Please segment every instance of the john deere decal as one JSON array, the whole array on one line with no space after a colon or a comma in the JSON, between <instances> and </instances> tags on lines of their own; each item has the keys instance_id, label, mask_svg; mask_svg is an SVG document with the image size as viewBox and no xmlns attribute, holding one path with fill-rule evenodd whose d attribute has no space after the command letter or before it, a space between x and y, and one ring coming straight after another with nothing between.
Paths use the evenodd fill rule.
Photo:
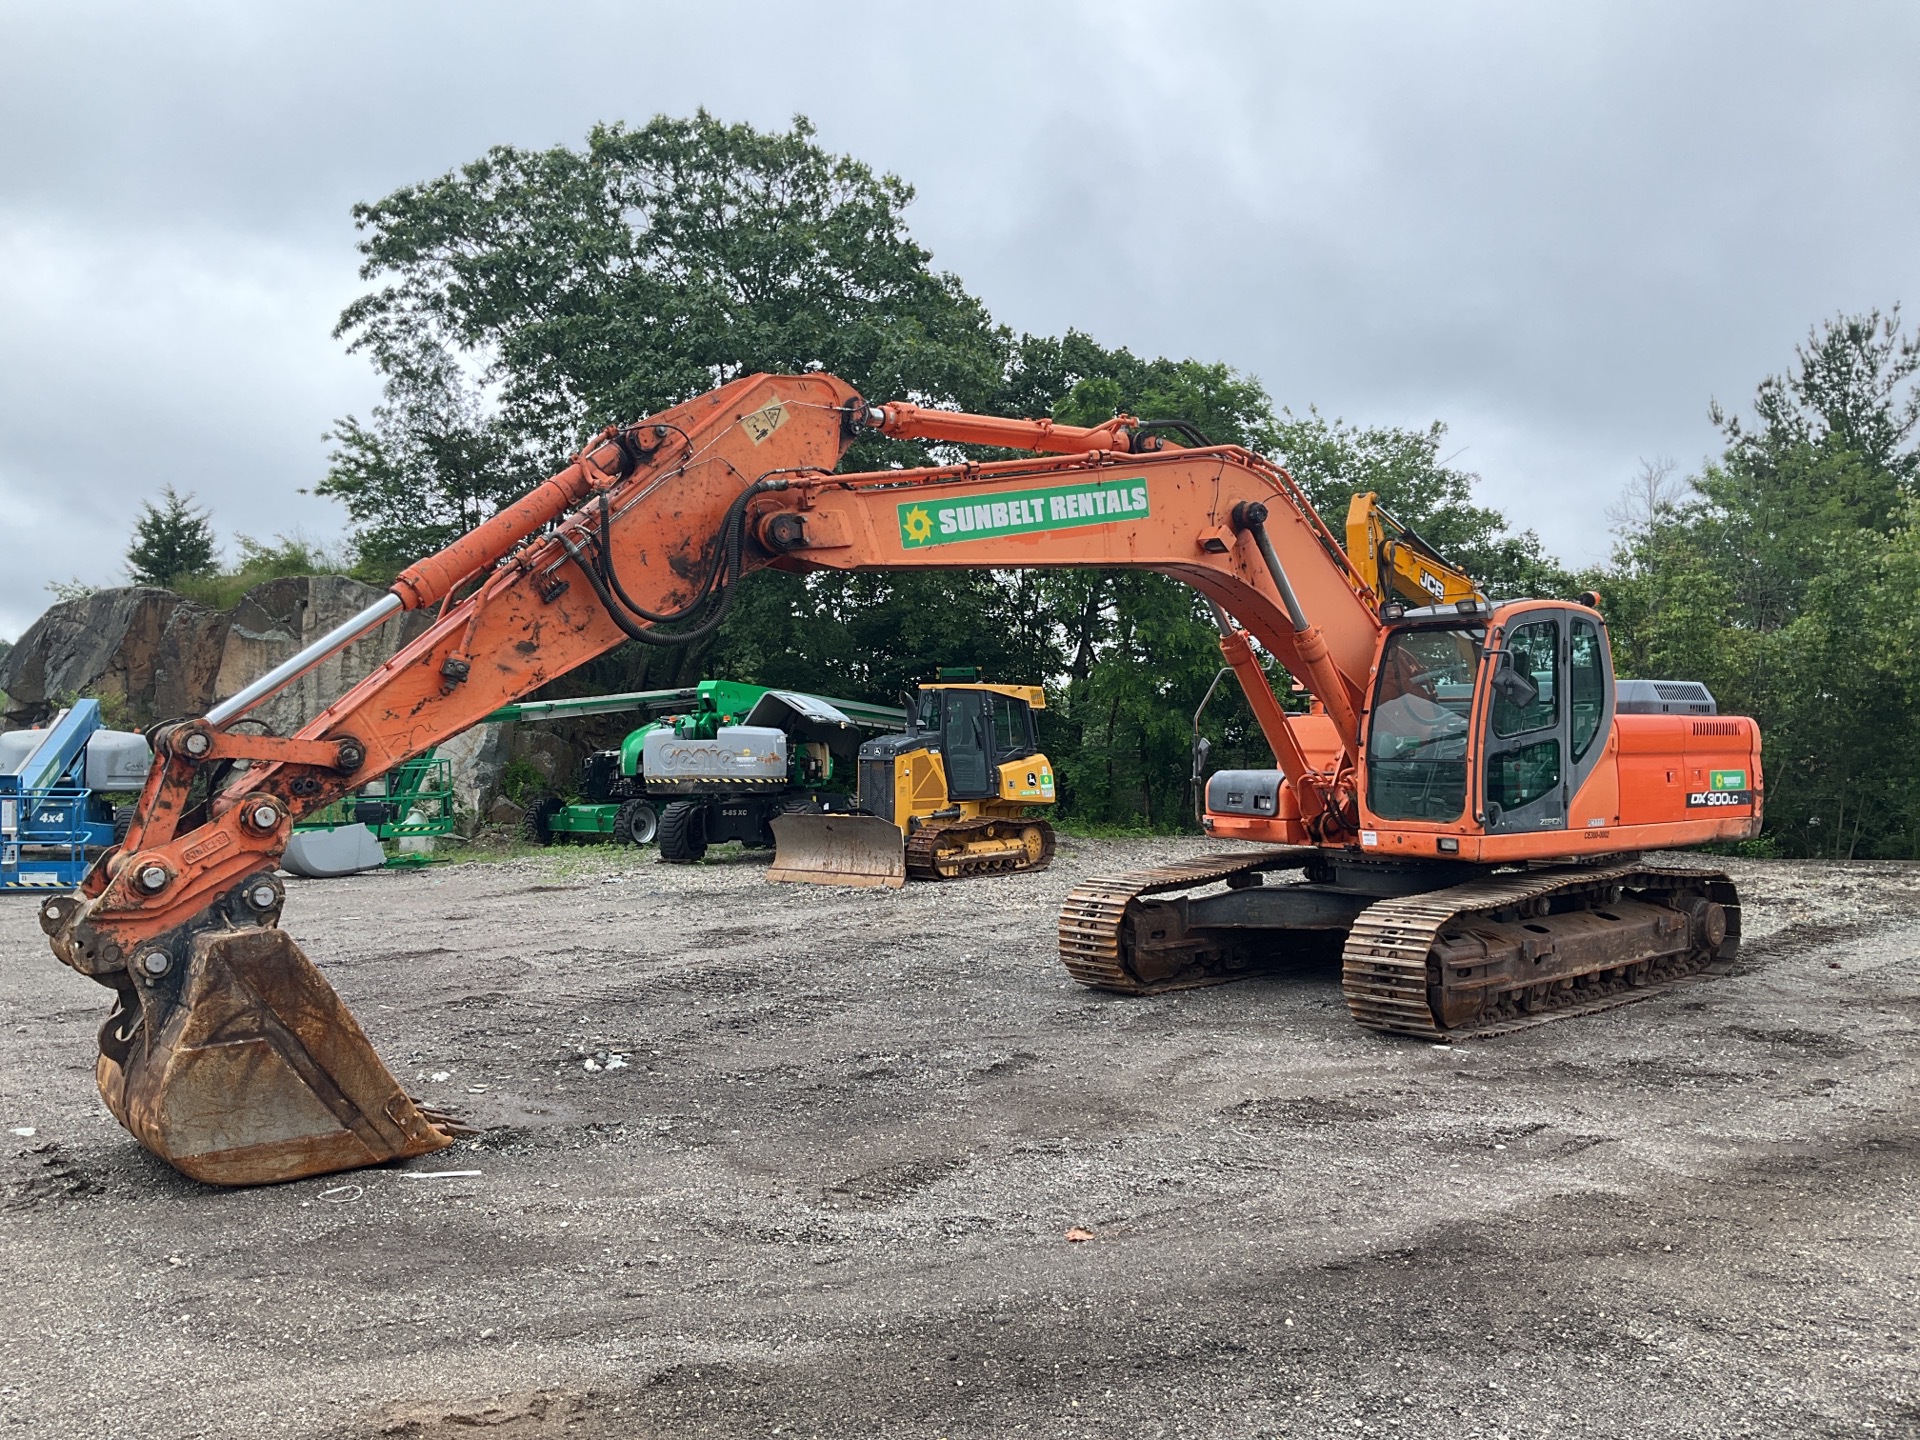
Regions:
<instances>
[{"instance_id":1,"label":"john deere decal","mask_svg":"<svg viewBox=\"0 0 1920 1440\"><path fill-rule=\"evenodd\" d=\"M908 549L1042 531L1114 523L1150 514L1145 478L1130 478L1083 485L1071 485L998 493L988 498L920 499L898 505L901 544Z\"/></svg>"}]
</instances>

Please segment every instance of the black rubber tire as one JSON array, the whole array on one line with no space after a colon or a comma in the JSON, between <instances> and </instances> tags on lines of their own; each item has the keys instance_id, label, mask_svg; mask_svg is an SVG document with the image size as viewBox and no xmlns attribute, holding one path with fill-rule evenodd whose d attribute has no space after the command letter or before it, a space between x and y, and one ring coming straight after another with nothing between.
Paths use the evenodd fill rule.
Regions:
<instances>
[{"instance_id":1,"label":"black rubber tire","mask_svg":"<svg viewBox=\"0 0 1920 1440\"><path fill-rule=\"evenodd\" d=\"M131 827L136 807L132 805L120 805L113 808L113 842L116 846L124 844Z\"/></svg>"},{"instance_id":2,"label":"black rubber tire","mask_svg":"<svg viewBox=\"0 0 1920 1440\"><path fill-rule=\"evenodd\" d=\"M555 843L555 836L551 823L553 818L564 806L564 801L557 795L547 795L534 802L525 813L522 824L523 833L528 840L543 846L549 846Z\"/></svg>"},{"instance_id":3,"label":"black rubber tire","mask_svg":"<svg viewBox=\"0 0 1920 1440\"><path fill-rule=\"evenodd\" d=\"M702 859L707 849L705 803L698 801L678 801L668 805L660 818L658 841L661 860L668 863L693 863Z\"/></svg>"},{"instance_id":4,"label":"black rubber tire","mask_svg":"<svg viewBox=\"0 0 1920 1440\"><path fill-rule=\"evenodd\" d=\"M659 814L650 800L632 799L621 804L614 821L614 837L617 844L643 846L654 843L658 836L660 825Z\"/></svg>"}]
</instances>

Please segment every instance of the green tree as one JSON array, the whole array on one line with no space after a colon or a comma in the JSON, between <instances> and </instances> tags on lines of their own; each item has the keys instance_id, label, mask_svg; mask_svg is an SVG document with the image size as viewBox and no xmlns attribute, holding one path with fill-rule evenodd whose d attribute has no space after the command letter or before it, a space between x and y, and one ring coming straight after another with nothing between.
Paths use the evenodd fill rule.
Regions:
<instances>
[{"instance_id":1,"label":"green tree","mask_svg":"<svg viewBox=\"0 0 1920 1440\"><path fill-rule=\"evenodd\" d=\"M1389 427L1359 428L1319 416L1278 413L1260 381L1223 363L1138 357L1071 331L1063 338L1023 336L1011 353L1000 404L1011 413L1049 413L1066 424L1099 424L1117 413L1190 422L1212 441L1240 444L1284 463L1338 536L1353 493L1375 490L1393 512L1502 595L1568 593L1573 581L1547 557L1532 532L1514 534L1498 512L1473 504L1474 475L1446 467L1438 457L1444 426L1413 431ZM1117 824L1142 819L1163 825L1182 814L1193 713L1221 664L1211 610L1193 591L1164 577L1126 572L1070 571L1041 576L1035 588L1052 615L1061 696L1045 727L1061 774L1063 799L1080 814ZM1267 766L1273 761L1237 686L1229 682L1213 701L1204 726L1216 766ZM1283 696L1291 678L1272 666Z\"/></svg>"},{"instance_id":2,"label":"green tree","mask_svg":"<svg viewBox=\"0 0 1920 1440\"><path fill-rule=\"evenodd\" d=\"M1259 451L1272 448L1273 406L1260 382L1222 363L1137 357L1125 348L1108 349L1083 332L1071 331L1062 338L1023 335L1010 351L995 403L1000 413L1025 416L1048 415L1066 424L1097 425L1124 411L1145 420L1184 420L1218 443L1237 443Z\"/></svg>"},{"instance_id":3,"label":"green tree","mask_svg":"<svg viewBox=\"0 0 1920 1440\"><path fill-rule=\"evenodd\" d=\"M166 588L183 579L204 575L214 568L217 544L207 511L193 507L193 495L181 496L169 485L162 490L159 504L144 502L125 556L129 574L136 584Z\"/></svg>"},{"instance_id":4,"label":"green tree","mask_svg":"<svg viewBox=\"0 0 1920 1440\"><path fill-rule=\"evenodd\" d=\"M1164 576L1128 571L1070 570L1041 574L1033 587L1050 617L1055 649L1055 703L1042 730L1060 778L1062 803L1078 816L1111 824L1169 827L1190 816L1186 791L1192 715L1221 664L1212 613L1197 592ZM1095 426L1122 412L1147 420L1181 420L1193 425L1210 441L1270 450L1274 416L1271 401L1257 380L1221 363L1139 357L1124 348L1108 349L1079 331L1058 339L1024 335L1011 352L1000 404L1011 413L1048 414L1061 423ZM1272 762L1236 684L1227 684L1209 712L1208 737L1216 749L1216 764L1264 765Z\"/></svg>"},{"instance_id":5,"label":"green tree","mask_svg":"<svg viewBox=\"0 0 1920 1440\"><path fill-rule=\"evenodd\" d=\"M357 565L369 578L388 578L422 555L433 553L539 482L550 470L539 453L490 411L479 388L446 350L426 346L390 356L384 365L384 403L375 407L368 424L349 414L336 422L328 437L335 442L328 472L314 492L341 500L356 526L353 543Z\"/></svg>"},{"instance_id":6,"label":"green tree","mask_svg":"<svg viewBox=\"0 0 1920 1440\"><path fill-rule=\"evenodd\" d=\"M1342 541L1348 504L1355 493L1375 492L1388 511L1469 574L1495 599L1569 594L1576 587L1568 573L1548 556L1534 531L1513 532L1502 514L1472 500L1478 476L1447 465L1440 455L1447 429L1439 420L1420 430L1389 426L1357 427L1310 407L1303 415L1287 411L1272 425L1272 447Z\"/></svg>"},{"instance_id":7,"label":"green tree","mask_svg":"<svg viewBox=\"0 0 1920 1440\"><path fill-rule=\"evenodd\" d=\"M1920 685L1916 681L1920 578L1916 541L1920 344L1903 333L1897 309L1832 319L1813 329L1788 371L1760 382L1751 422L1712 407L1725 444L1680 500L1639 508L1624 529L1611 572L1601 582L1621 673L1703 680L1728 711L1752 714L1762 727L1769 832L1790 854L1920 856Z\"/></svg>"},{"instance_id":8,"label":"green tree","mask_svg":"<svg viewBox=\"0 0 1920 1440\"><path fill-rule=\"evenodd\" d=\"M590 430L655 412L744 373L832 370L869 393L982 405L999 379L1003 338L953 276L936 271L903 222L912 187L819 146L804 116L783 133L721 123L702 111L691 120L658 117L640 129L596 126L583 149L497 147L462 169L356 208L366 279L378 287L346 308L336 332L371 357L386 382L386 402L366 425L349 416L335 427L335 460L319 490L345 502L368 560L387 567L443 543L554 468Z\"/></svg>"}]
</instances>

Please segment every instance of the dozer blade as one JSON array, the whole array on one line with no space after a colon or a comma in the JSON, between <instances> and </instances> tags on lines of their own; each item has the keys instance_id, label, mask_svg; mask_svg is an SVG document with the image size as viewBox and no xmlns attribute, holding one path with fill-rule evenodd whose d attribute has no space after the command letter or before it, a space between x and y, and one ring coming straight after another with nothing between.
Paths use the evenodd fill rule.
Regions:
<instances>
[{"instance_id":1,"label":"dozer blade","mask_svg":"<svg viewBox=\"0 0 1920 1440\"><path fill-rule=\"evenodd\" d=\"M147 1148L193 1179L224 1185L272 1184L441 1150L453 1142L404 1092L332 988L283 930L271 928L208 932L196 937L176 1003L163 1011L156 1034L149 1031L160 1003L144 999L148 1015L129 1036L115 1036L120 1013L109 1020L96 1073L100 1092L118 1119Z\"/></svg>"},{"instance_id":2,"label":"dozer blade","mask_svg":"<svg viewBox=\"0 0 1920 1440\"><path fill-rule=\"evenodd\" d=\"M766 878L770 881L865 887L902 888L906 882L904 839L900 830L888 821L874 816L791 813L775 817L770 823L776 838L776 855Z\"/></svg>"}]
</instances>

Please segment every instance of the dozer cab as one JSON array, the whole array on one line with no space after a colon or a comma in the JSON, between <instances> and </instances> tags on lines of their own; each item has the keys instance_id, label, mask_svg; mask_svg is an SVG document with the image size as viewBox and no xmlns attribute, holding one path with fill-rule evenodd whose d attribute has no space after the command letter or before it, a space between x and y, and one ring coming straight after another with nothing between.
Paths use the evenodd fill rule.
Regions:
<instances>
[{"instance_id":1,"label":"dozer cab","mask_svg":"<svg viewBox=\"0 0 1920 1440\"><path fill-rule=\"evenodd\" d=\"M287 1179L430 1152L452 1143L450 1122L414 1103L280 921L285 892L275 873L294 823L622 642L681 647L715 633L750 571L1080 567L1153 571L1189 584L1213 605L1222 644L1276 763L1209 781L1209 828L1241 851L1079 883L1057 926L1061 961L1082 984L1132 993L1234 979L1317 932L1343 946L1342 987L1352 1017L1365 1028L1422 1037L1482 1034L1623 1002L1726 967L1739 941L1739 897L1718 870L1643 863L1640 852L1753 838L1765 800L1758 727L1748 717L1647 711L1614 675L1597 598L1411 604L1400 565L1351 558L1282 465L1179 423L1120 416L1093 428L868 402L841 379L816 373L745 376L645 420L595 434L569 466L448 547L404 570L386 597L201 717L155 727L154 763L125 839L39 914L57 957L113 992L95 1075L106 1106L144 1145L188 1175L227 1184ZM935 874L944 834L1017 824L1022 865L1045 860L1046 830L1014 814L1045 798L1043 761L1016 728L998 750L999 688L935 687L940 749L911 743L874 755L874 819L904 834L922 804ZM438 616L361 684L289 737L238 724L266 698L405 609ZM1024 450L1023 457L851 474L838 468L857 439L875 434ZM1312 696L1309 712L1284 712L1255 643ZM1030 720L1034 691L1004 714Z\"/></svg>"},{"instance_id":2,"label":"dozer cab","mask_svg":"<svg viewBox=\"0 0 1920 1440\"><path fill-rule=\"evenodd\" d=\"M948 682L921 686L908 731L863 742L858 755L858 812L851 814L791 812L772 821L778 845L768 880L858 886L903 886L909 878L933 880L1045 869L1056 845L1051 825L1026 815L1030 807L1054 804L1057 792L1050 760L1038 750L1032 712L1046 705L1042 686Z\"/></svg>"}]
</instances>

